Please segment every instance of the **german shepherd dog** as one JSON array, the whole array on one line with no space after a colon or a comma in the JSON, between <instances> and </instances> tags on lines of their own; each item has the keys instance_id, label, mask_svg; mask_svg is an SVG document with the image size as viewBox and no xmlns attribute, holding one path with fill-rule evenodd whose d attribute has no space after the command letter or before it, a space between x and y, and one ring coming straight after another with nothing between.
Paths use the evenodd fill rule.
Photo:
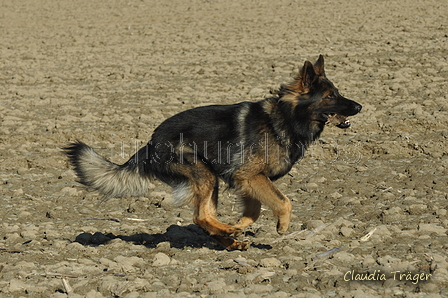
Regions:
<instances>
[{"instance_id":1,"label":"german shepherd dog","mask_svg":"<svg viewBox=\"0 0 448 298\"><path fill-rule=\"evenodd\" d=\"M256 221L259 217L262 203L267 205L277 218L277 230L281 235L288 229L292 207L289 199L278 190L273 182L288 173L292 167L303 155L308 146L320 136L326 124L330 123L346 129L351 125L347 118L361 112L361 105L340 95L338 90L326 76L324 69L324 59L321 54L315 64L306 61L296 77L291 83L282 86L270 97L257 102L243 102L231 105L214 105L195 108L184 111L167 119L155 129L151 140L123 165L117 165L105 159L84 143L77 141L63 148L78 177L78 182L108 198L114 197L147 195L150 180L156 178L173 187L173 200L175 205L193 204L194 208L194 222L216 238L228 249L246 249L249 243L234 239L243 229ZM243 207L242 215L234 225L222 224L217 218L217 209L219 178L225 182L239 194Z\"/></svg>"}]
</instances>

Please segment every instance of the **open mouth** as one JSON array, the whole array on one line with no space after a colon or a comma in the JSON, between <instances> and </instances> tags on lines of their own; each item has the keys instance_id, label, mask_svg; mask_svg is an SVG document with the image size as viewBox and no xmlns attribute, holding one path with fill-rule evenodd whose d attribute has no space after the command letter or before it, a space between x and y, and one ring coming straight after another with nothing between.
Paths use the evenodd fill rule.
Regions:
<instances>
[{"instance_id":1,"label":"open mouth","mask_svg":"<svg viewBox=\"0 0 448 298\"><path fill-rule=\"evenodd\" d=\"M343 115L334 113L324 113L323 115L326 120L326 123L324 124L331 124L343 129L348 128L351 126L351 122L346 118L348 117Z\"/></svg>"}]
</instances>

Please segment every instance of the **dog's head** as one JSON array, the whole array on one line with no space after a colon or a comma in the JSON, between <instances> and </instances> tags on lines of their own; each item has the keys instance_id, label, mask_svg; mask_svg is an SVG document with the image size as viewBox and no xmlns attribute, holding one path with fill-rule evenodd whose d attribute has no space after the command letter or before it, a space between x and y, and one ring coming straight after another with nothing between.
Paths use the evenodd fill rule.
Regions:
<instances>
[{"instance_id":1,"label":"dog's head","mask_svg":"<svg viewBox=\"0 0 448 298\"><path fill-rule=\"evenodd\" d=\"M289 102L294 110L298 111L298 116L305 118L304 120L312 122L322 127L326 124L333 124L341 128L346 128L350 127L350 123L347 117L355 115L361 111L362 106L354 101L348 99L342 96L332 82L326 77L324 69L324 59L321 54L314 65L307 60L299 73L291 84L287 85L283 85L278 93L281 101Z\"/></svg>"}]
</instances>

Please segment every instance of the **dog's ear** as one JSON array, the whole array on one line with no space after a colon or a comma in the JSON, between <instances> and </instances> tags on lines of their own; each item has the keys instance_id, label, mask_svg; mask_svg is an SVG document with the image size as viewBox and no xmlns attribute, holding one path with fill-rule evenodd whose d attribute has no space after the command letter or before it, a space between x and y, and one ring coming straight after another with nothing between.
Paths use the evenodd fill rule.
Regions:
<instances>
[{"instance_id":1,"label":"dog's ear","mask_svg":"<svg viewBox=\"0 0 448 298\"><path fill-rule=\"evenodd\" d=\"M291 101L295 103L298 95L308 93L311 87L318 78L318 77L315 71L312 62L306 61L304 65L300 70L299 74L295 77L294 81L286 85L282 85L279 91L277 92L284 101Z\"/></svg>"},{"instance_id":2,"label":"dog's ear","mask_svg":"<svg viewBox=\"0 0 448 298\"><path fill-rule=\"evenodd\" d=\"M326 78L325 72L324 69L324 59L322 55L319 55L319 57L317 61L316 61L314 65L314 69L316 73L319 77L323 77Z\"/></svg>"},{"instance_id":3,"label":"dog's ear","mask_svg":"<svg viewBox=\"0 0 448 298\"><path fill-rule=\"evenodd\" d=\"M310 89L314 82L318 77L315 71L314 67L311 62L307 61L304 64L304 65L299 74L298 80L300 81L302 89L302 91L307 91Z\"/></svg>"}]
</instances>

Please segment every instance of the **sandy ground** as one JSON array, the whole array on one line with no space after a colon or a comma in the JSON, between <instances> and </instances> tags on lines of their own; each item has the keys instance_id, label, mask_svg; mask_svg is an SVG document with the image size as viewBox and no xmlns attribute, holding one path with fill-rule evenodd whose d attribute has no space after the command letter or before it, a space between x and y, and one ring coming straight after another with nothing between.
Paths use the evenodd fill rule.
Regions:
<instances>
[{"instance_id":1,"label":"sandy ground","mask_svg":"<svg viewBox=\"0 0 448 298\"><path fill-rule=\"evenodd\" d=\"M260 297L448 297L448 202L448 102L446 82L448 78L448 3L439 0L315 1L178 1L96 1L0 1L0 217L0 297ZM253 243L248 251L225 251L193 223L190 207L173 209L165 205L171 190L157 181L147 197L106 200L80 187L59 148L79 138L116 163L124 163L136 148L146 143L155 127L169 116L189 108L204 105L262 99L281 84L288 82L305 60L316 60L319 54L325 55L327 76L338 86L342 94L364 105L348 131L329 126L300 163L275 184L293 201L293 220L287 237L277 236L272 212L263 209L261 218L240 237ZM222 222L233 222L240 211L233 193L222 190L219 213ZM365 275L371 280L355 281Z\"/></svg>"}]
</instances>

